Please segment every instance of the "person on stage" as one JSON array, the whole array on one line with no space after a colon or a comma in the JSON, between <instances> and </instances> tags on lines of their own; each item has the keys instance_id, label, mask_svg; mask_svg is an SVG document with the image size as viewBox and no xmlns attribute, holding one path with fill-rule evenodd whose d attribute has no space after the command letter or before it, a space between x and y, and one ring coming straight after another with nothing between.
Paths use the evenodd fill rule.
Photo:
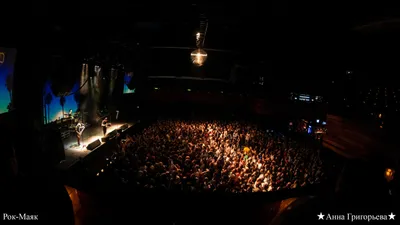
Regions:
<instances>
[{"instance_id":1,"label":"person on stage","mask_svg":"<svg viewBox=\"0 0 400 225\"><path fill-rule=\"evenodd\" d=\"M85 128L85 126L80 122L82 121L79 121L75 128L77 140L78 146L80 146L81 137L82 133Z\"/></svg>"},{"instance_id":2,"label":"person on stage","mask_svg":"<svg viewBox=\"0 0 400 225\"><path fill-rule=\"evenodd\" d=\"M70 108L68 115L69 118L73 118L72 115L73 117L72 113L73 114L72 108L71 110Z\"/></svg>"},{"instance_id":3,"label":"person on stage","mask_svg":"<svg viewBox=\"0 0 400 225\"><path fill-rule=\"evenodd\" d=\"M107 116L102 122L101 124L103 131L103 135L105 136L107 132L108 120Z\"/></svg>"}]
</instances>

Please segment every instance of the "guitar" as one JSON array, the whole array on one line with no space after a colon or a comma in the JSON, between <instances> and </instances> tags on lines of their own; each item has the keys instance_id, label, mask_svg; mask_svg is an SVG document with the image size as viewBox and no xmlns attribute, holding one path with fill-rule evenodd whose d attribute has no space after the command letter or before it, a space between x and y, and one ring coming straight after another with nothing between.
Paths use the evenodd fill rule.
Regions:
<instances>
[{"instance_id":1,"label":"guitar","mask_svg":"<svg viewBox=\"0 0 400 225\"><path fill-rule=\"evenodd\" d=\"M82 134L85 129L85 126L83 125L77 125L76 130L76 131L78 138L80 138Z\"/></svg>"},{"instance_id":2,"label":"guitar","mask_svg":"<svg viewBox=\"0 0 400 225\"><path fill-rule=\"evenodd\" d=\"M102 127L110 127L111 125L111 123L104 123L103 122Z\"/></svg>"}]
</instances>

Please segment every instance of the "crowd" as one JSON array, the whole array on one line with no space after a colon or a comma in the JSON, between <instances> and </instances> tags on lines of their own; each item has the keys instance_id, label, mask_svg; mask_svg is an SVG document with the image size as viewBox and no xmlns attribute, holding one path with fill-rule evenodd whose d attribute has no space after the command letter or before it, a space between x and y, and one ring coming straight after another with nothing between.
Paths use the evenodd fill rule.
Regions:
<instances>
[{"instance_id":1,"label":"crowd","mask_svg":"<svg viewBox=\"0 0 400 225\"><path fill-rule=\"evenodd\" d=\"M311 150L304 145L292 140L288 140L281 135L269 132L252 125L236 122L194 122L163 120L151 125L138 135L125 137L120 146L119 156L115 160L113 166L114 173L124 182L139 188L177 191L203 192L212 191L219 191L239 193L244 192L268 192L283 189L289 189L320 182L323 176L322 164L317 150Z\"/></svg>"}]
</instances>

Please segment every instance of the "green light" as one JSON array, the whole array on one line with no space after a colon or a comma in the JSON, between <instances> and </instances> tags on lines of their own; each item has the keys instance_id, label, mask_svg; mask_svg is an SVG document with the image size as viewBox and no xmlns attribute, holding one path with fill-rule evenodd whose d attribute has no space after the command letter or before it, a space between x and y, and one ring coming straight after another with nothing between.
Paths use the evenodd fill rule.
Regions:
<instances>
[{"instance_id":1,"label":"green light","mask_svg":"<svg viewBox=\"0 0 400 225\"><path fill-rule=\"evenodd\" d=\"M191 92L191 89L187 89L188 92Z\"/></svg>"},{"instance_id":2,"label":"green light","mask_svg":"<svg viewBox=\"0 0 400 225\"><path fill-rule=\"evenodd\" d=\"M154 90L159 90L159 88L158 87L154 87Z\"/></svg>"}]
</instances>

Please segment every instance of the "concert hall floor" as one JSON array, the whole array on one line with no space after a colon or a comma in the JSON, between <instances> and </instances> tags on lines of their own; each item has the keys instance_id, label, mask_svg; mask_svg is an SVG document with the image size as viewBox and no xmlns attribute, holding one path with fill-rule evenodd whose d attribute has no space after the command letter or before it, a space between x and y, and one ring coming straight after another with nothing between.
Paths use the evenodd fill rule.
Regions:
<instances>
[{"instance_id":1,"label":"concert hall floor","mask_svg":"<svg viewBox=\"0 0 400 225\"><path fill-rule=\"evenodd\" d=\"M92 126L85 129L82 135L81 140L81 146L78 146L76 136L73 134L68 138L64 140L65 161L62 164L61 168L67 168L80 158L83 158L92 151L86 150L87 144L88 145L97 139L101 139L103 136L102 126ZM107 128L107 133L109 133L116 129L125 124L126 123L119 122L111 124L113 125ZM130 128L134 124L128 123Z\"/></svg>"}]
</instances>

